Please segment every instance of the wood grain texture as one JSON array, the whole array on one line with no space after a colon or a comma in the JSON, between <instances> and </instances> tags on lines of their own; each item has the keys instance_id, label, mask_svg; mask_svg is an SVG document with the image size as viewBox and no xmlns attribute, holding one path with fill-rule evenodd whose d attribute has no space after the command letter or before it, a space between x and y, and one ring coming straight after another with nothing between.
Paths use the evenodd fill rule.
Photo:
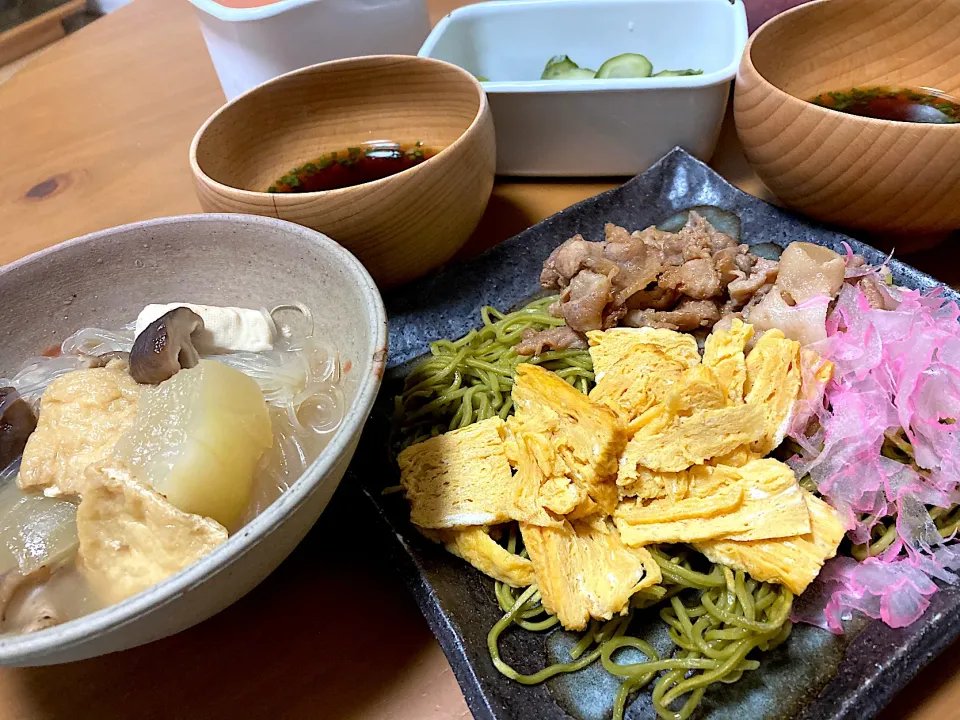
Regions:
<instances>
[{"instance_id":1,"label":"wood grain texture","mask_svg":"<svg viewBox=\"0 0 960 720\"><path fill-rule=\"evenodd\" d=\"M472 234L485 210L494 181L495 145L492 115L479 83L466 71L434 59L402 56L374 56L335 61L300 70L268 82L225 105L202 126L190 149L200 205L207 211L261 214L292 221L324 232L356 254L383 289L409 281L447 262ZM381 139L407 145L422 142L427 150L439 153L402 173L353 187L310 193L269 193L264 191L286 172L329 153Z\"/></svg>"},{"instance_id":2,"label":"wood grain texture","mask_svg":"<svg viewBox=\"0 0 960 720\"><path fill-rule=\"evenodd\" d=\"M22 57L51 44L64 37L66 33L61 21L55 18L52 22L37 22L42 19L38 18L0 36L0 64L8 64Z\"/></svg>"},{"instance_id":3,"label":"wood grain texture","mask_svg":"<svg viewBox=\"0 0 960 720\"><path fill-rule=\"evenodd\" d=\"M61 40L0 86L0 212L0 262L7 262L60 241L112 226L160 216L199 212L188 160L190 141L200 124L225 101L193 13L186 0L149 0L128 5Z\"/></svg>"},{"instance_id":4,"label":"wood grain texture","mask_svg":"<svg viewBox=\"0 0 960 720\"><path fill-rule=\"evenodd\" d=\"M65 33L62 20L86 9L86 0L69 0L63 4L40 15L22 24L0 33L0 65L12 62L63 37Z\"/></svg>"},{"instance_id":5,"label":"wood grain texture","mask_svg":"<svg viewBox=\"0 0 960 720\"><path fill-rule=\"evenodd\" d=\"M884 232L936 232L960 228L960 125L935 125L892 122L843 114L806 102L821 92L873 86L933 87L953 95L960 91L960 0L819 0L779 16L760 29L750 41L739 70L735 94L736 125L746 156L762 180L785 204L815 218L840 225Z\"/></svg>"},{"instance_id":6,"label":"wood grain texture","mask_svg":"<svg viewBox=\"0 0 960 720\"><path fill-rule=\"evenodd\" d=\"M122 653L58 667L30 669L0 669L0 718L4 720L205 718L335 718L339 720L467 720L470 716L449 665L383 550L380 537L365 530L367 503L344 482L312 532L284 564L248 596L219 615L175 637ZM71 237L129 221L200 211L187 158L190 141L199 126L224 100L193 14L185 0L138 0L57 43L0 88L0 262L7 262ZM481 224L460 254L468 255L490 247L567 206L617 185L620 179L548 181L526 180L497 183ZM921 673L881 716L881 720L941 720L954 717L960 704L960 654L955 647ZM770 198L742 155L732 124L726 123L712 165L744 190ZM960 285L960 246L957 242L909 259L938 277ZM433 22L468 0L428 0ZM26 198L28 191L60 177L53 189L41 197Z\"/></svg>"}]
</instances>

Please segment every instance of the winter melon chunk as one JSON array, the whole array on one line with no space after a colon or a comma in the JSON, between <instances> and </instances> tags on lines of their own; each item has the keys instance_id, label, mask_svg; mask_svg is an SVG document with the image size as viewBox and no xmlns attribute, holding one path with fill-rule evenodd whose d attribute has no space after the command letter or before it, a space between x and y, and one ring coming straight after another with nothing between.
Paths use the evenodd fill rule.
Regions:
<instances>
[{"instance_id":1,"label":"winter melon chunk","mask_svg":"<svg viewBox=\"0 0 960 720\"><path fill-rule=\"evenodd\" d=\"M179 371L172 377L156 386L144 388L141 394L135 426L117 443L116 454L129 465L136 479L151 486L182 511L212 518L229 529L234 528L249 503L255 473L261 457L272 444L273 438L270 418L264 398L256 382L244 373L212 360L201 360L196 367Z\"/></svg>"}]
</instances>

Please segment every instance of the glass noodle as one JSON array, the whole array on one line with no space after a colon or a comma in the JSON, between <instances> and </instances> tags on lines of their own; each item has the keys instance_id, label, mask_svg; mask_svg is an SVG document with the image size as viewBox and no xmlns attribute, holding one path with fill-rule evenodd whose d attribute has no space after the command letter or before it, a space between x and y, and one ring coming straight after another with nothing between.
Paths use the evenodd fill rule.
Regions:
<instances>
[{"instance_id":1,"label":"glass noodle","mask_svg":"<svg viewBox=\"0 0 960 720\"><path fill-rule=\"evenodd\" d=\"M328 443L343 418L345 402L340 385L340 365L337 348L314 335L313 318L308 308L298 304L279 306L268 314L277 329L274 350L262 352L232 352L208 357L243 372L256 381L264 395L272 422L274 444L261 459L250 504L242 522L247 523L295 482ZM14 377L0 380L0 385L13 387L35 407L47 386L59 376L89 366L92 357L114 352L129 352L134 342L134 323L117 330L86 327L64 340L58 357L35 357L28 360ZM16 475L15 468L4 469L0 483Z\"/></svg>"}]
</instances>

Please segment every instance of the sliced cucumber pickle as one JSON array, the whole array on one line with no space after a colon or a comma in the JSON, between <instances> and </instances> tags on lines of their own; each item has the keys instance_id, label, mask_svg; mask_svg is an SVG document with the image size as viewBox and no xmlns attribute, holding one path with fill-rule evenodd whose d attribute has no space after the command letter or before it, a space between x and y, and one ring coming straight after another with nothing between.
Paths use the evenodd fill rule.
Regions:
<instances>
[{"instance_id":1,"label":"sliced cucumber pickle","mask_svg":"<svg viewBox=\"0 0 960 720\"><path fill-rule=\"evenodd\" d=\"M547 63L541 76L542 80L556 79L561 75L572 70L579 69L579 66L566 55L553 56Z\"/></svg>"},{"instance_id":2,"label":"sliced cucumber pickle","mask_svg":"<svg viewBox=\"0 0 960 720\"><path fill-rule=\"evenodd\" d=\"M680 231L686 224L691 210L695 211L710 223L716 230L725 233L739 243L741 235L741 222L739 216L734 213L715 206L702 205L685 209L658 224L657 227L660 231L675 233Z\"/></svg>"},{"instance_id":3,"label":"sliced cucumber pickle","mask_svg":"<svg viewBox=\"0 0 960 720\"><path fill-rule=\"evenodd\" d=\"M547 63L541 75L542 80L622 79L631 79L651 77L673 77L699 75L704 71L695 69L664 70L653 74L653 66L646 56L634 53L624 53L605 61L597 71L580 67L566 55L558 55L551 58Z\"/></svg>"},{"instance_id":4,"label":"sliced cucumber pickle","mask_svg":"<svg viewBox=\"0 0 960 720\"><path fill-rule=\"evenodd\" d=\"M595 79L596 71L586 68L573 68L556 75L551 79L556 80L567 80L590 79Z\"/></svg>"},{"instance_id":5,"label":"sliced cucumber pickle","mask_svg":"<svg viewBox=\"0 0 960 720\"><path fill-rule=\"evenodd\" d=\"M643 78L651 76L653 67L650 61L644 55L629 53L625 53L610 59L603 63L598 70L595 77L599 79L632 78Z\"/></svg>"},{"instance_id":6,"label":"sliced cucumber pickle","mask_svg":"<svg viewBox=\"0 0 960 720\"><path fill-rule=\"evenodd\" d=\"M704 74L702 70L685 69L681 70L664 70L656 73L651 77L670 77L691 76Z\"/></svg>"}]
</instances>

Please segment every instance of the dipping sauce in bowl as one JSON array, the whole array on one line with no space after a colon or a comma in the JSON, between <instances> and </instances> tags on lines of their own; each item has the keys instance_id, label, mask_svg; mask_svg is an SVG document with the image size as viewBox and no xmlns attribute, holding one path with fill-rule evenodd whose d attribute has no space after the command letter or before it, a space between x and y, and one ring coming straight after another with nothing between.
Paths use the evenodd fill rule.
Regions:
<instances>
[{"instance_id":1,"label":"dipping sauce in bowl","mask_svg":"<svg viewBox=\"0 0 960 720\"><path fill-rule=\"evenodd\" d=\"M960 101L942 92L927 88L868 87L864 88L855 87L847 90L821 93L810 100L814 104L848 114L884 120L919 123L947 124L960 122Z\"/></svg>"},{"instance_id":2,"label":"dipping sauce in bowl","mask_svg":"<svg viewBox=\"0 0 960 720\"><path fill-rule=\"evenodd\" d=\"M378 140L322 156L290 171L269 187L268 193L300 193L324 191L356 186L391 176L420 164L437 153L424 149L422 141L409 146Z\"/></svg>"},{"instance_id":3,"label":"dipping sauce in bowl","mask_svg":"<svg viewBox=\"0 0 960 720\"><path fill-rule=\"evenodd\" d=\"M218 110L199 131L191 147L191 161L201 206L205 211L259 214L293 221L328 234L358 256L384 288L418 277L448 261L472 234L485 210L494 181L495 145L493 122L486 96L475 78L459 67L433 59L399 55L357 57L309 67L269 81ZM361 172L332 163L312 180L301 192L268 192L291 169L334 151L352 161L348 148L360 148ZM375 160L361 149L385 144L390 152Z\"/></svg>"},{"instance_id":4,"label":"dipping sauce in bowl","mask_svg":"<svg viewBox=\"0 0 960 720\"><path fill-rule=\"evenodd\" d=\"M734 119L745 157L766 186L791 209L825 223L866 230L887 236L896 235L897 253L912 252L933 241L933 235L960 229L960 119L955 110L960 101L960 55L953 44L960 33L960 3L955 0L814 0L774 17L754 33L744 53L735 88Z\"/></svg>"}]
</instances>

